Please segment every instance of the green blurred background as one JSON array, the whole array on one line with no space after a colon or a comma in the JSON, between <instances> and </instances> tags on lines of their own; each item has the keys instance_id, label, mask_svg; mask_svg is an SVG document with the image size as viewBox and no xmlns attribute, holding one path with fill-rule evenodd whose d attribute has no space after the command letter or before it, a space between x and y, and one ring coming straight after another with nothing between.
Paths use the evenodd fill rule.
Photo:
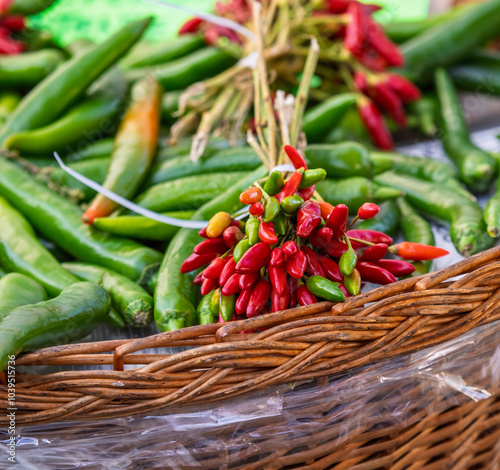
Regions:
<instances>
[{"instance_id":1,"label":"green blurred background","mask_svg":"<svg viewBox=\"0 0 500 470\"><path fill-rule=\"evenodd\" d=\"M31 22L34 26L52 32L61 45L65 45L74 40L84 37L91 39L97 42L104 40L109 34L130 21L149 15L155 15L155 23L148 29L147 37L154 42L174 36L182 23L192 15L187 14L159 5L152 4L142 0L60 0L42 14L31 18ZM375 0L369 3L375 3L384 6L384 10L378 13L378 19L382 22L401 20L411 20L424 18L427 14L429 6L429 0ZM187 7L203 11L210 11L215 2L211 0L175 0L171 2Z\"/></svg>"}]
</instances>

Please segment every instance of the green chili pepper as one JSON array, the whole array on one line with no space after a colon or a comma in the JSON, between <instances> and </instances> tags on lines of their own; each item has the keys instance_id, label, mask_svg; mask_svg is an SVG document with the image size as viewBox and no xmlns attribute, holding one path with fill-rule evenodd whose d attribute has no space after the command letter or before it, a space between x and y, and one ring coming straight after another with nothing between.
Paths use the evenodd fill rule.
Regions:
<instances>
[{"instance_id":1,"label":"green chili pepper","mask_svg":"<svg viewBox=\"0 0 500 470\"><path fill-rule=\"evenodd\" d=\"M333 205L344 204L348 206L351 213L354 215L364 202L371 202L380 203L386 200L394 199L404 194L402 190L397 190L387 187L381 187L366 178L360 177L354 177L336 181L327 179L317 185L316 189L321 194L325 201Z\"/></svg>"},{"instance_id":2,"label":"green chili pepper","mask_svg":"<svg viewBox=\"0 0 500 470\"><path fill-rule=\"evenodd\" d=\"M397 203L401 216L400 224L404 237L405 241L434 246L435 244L435 240L433 232L429 222L419 215L417 211L413 208L406 198L398 198ZM432 266L432 261L426 261L419 264L413 263L416 268L417 275L426 273L430 271Z\"/></svg>"},{"instance_id":3,"label":"green chili pepper","mask_svg":"<svg viewBox=\"0 0 500 470\"><path fill-rule=\"evenodd\" d=\"M105 321L110 309L110 300L104 289L96 284L84 282L74 284L65 289L57 298L32 305L22 306L11 311L0 323L0 369L4 369L10 355L17 355L22 352L45 347L57 345L61 342L65 344L73 340L85 337L99 325Z\"/></svg>"},{"instance_id":4,"label":"green chili pepper","mask_svg":"<svg viewBox=\"0 0 500 470\"><path fill-rule=\"evenodd\" d=\"M165 64L157 65L151 70L147 67L130 69L125 72L126 78L131 82L141 79L149 73L153 73L154 77L160 82L165 89L171 91L184 89L189 86L210 77L214 76L235 64L236 60L225 52L219 49L212 47L206 47L188 55Z\"/></svg>"},{"instance_id":5,"label":"green chili pepper","mask_svg":"<svg viewBox=\"0 0 500 470\"><path fill-rule=\"evenodd\" d=\"M0 145L11 133L39 128L51 123L60 116L83 95L86 89L130 48L140 37L151 21L151 17L127 25L104 42L73 58L62 65L58 69L39 84L26 96L11 116L0 132Z\"/></svg>"},{"instance_id":6,"label":"green chili pepper","mask_svg":"<svg viewBox=\"0 0 500 470\"><path fill-rule=\"evenodd\" d=\"M371 177L372 173L372 164L368 150L362 145L355 142L345 142L337 144L321 144L309 145L306 149L305 154L308 164L312 168L323 168L327 171L327 178L340 179L357 176Z\"/></svg>"},{"instance_id":7,"label":"green chili pepper","mask_svg":"<svg viewBox=\"0 0 500 470\"><path fill-rule=\"evenodd\" d=\"M7 7L2 13L7 13L11 15L18 15L27 16L37 14L50 7L57 0L13 0L8 2L7 3Z\"/></svg>"},{"instance_id":8,"label":"green chili pepper","mask_svg":"<svg viewBox=\"0 0 500 470\"><path fill-rule=\"evenodd\" d=\"M42 285L50 295L57 295L65 288L78 281L73 276L63 269L53 255L46 250L39 242L33 230L25 218L9 205L5 199L0 196L0 262L7 270L22 273L34 279Z\"/></svg>"},{"instance_id":9,"label":"green chili pepper","mask_svg":"<svg viewBox=\"0 0 500 470\"><path fill-rule=\"evenodd\" d=\"M496 165L493 157L476 146L472 143L457 95L450 78L444 69L437 69L435 76L437 93L439 99L442 123L443 145L447 154L459 170L461 178L468 186L477 191L486 191L495 175Z\"/></svg>"},{"instance_id":10,"label":"green chili pepper","mask_svg":"<svg viewBox=\"0 0 500 470\"><path fill-rule=\"evenodd\" d=\"M73 57L82 53L91 47L95 46L95 42L90 39L86 38L80 38L73 41L64 47L65 52L71 57Z\"/></svg>"},{"instance_id":11,"label":"green chili pepper","mask_svg":"<svg viewBox=\"0 0 500 470\"><path fill-rule=\"evenodd\" d=\"M138 42L124 58L120 63L120 66L125 69L129 68L146 67L154 65L163 64L187 55L203 47L205 43L202 36L198 35L184 35L171 40L156 43L152 43L144 41Z\"/></svg>"},{"instance_id":12,"label":"green chili pepper","mask_svg":"<svg viewBox=\"0 0 500 470\"><path fill-rule=\"evenodd\" d=\"M105 323L113 327L120 328L120 329L125 328L126 324L123 318L112 308L110 308L110 311L107 318L106 317Z\"/></svg>"},{"instance_id":13,"label":"green chili pepper","mask_svg":"<svg viewBox=\"0 0 500 470\"><path fill-rule=\"evenodd\" d=\"M410 103L409 107L411 112L415 114L418 120L418 123L420 130L425 136L432 137L436 135L438 131L438 105L436 97L430 94L425 94L418 100Z\"/></svg>"},{"instance_id":14,"label":"green chili pepper","mask_svg":"<svg viewBox=\"0 0 500 470\"><path fill-rule=\"evenodd\" d=\"M351 274L352 275L346 276L344 278L344 284L346 288L347 291L351 294L355 296L359 294L361 290L361 277L359 272L355 268Z\"/></svg>"},{"instance_id":15,"label":"green chili pepper","mask_svg":"<svg viewBox=\"0 0 500 470\"><path fill-rule=\"evenodd\" d=\"M221 316L224 321L228 322L232 320L235 314L235 307L237 295L225 296L221 293L219 299L219 307Z\"/></svg>"},{"instance_id":16,"label":"green chili pepper","mask_svg":"<svg viewBox=\"0 0 500 470\"><path fill-rule=\"evenodd\" d=\"M467 198L439 184L427 182L406 176L402 176L392 172L387 172L375 177L376 182L404 190L408 201L416 208L425 214L450 223L450 234L457 250L464 256L468 256L486 249L492 245L493 241L486 233L486 227L482 217L482 210L478 205Z\"/></svg>"},{"instance_id":17,"label":"green chili pepper","mask_svg":"<svg viewBox=\"0 0 500 470\"><path fill-rule=\"evenodd\" d=\"M0 93L0 127L3 125L21 101L21 95L16 92L12 91L6 91Z\"/></svg>"},{"instance_id":18,"label":"green chili pepper","mask_svg":"<svg viewBox=\"0 0 500 470\"><path fill-rule=\"evenodd\" d=\"M400 224L400 215L398 206L394 200L390 200L380 204L380 212L373 218L362 222L355 228L362 230L373 230L385 233L393 238L397 234ZM399 197L396 201L400 199Z\"/></svg>"},{"instance_id":19,"label":"green chili pepper","mask_svg":"<svg viewBox=\"0 0 500 470\"><path fill-rule=\"evenodd\" d=\"M66 158L70 162L74 162L87 159L102 158L106 158L110 157L113 151L114 147L114 139L110 138L106 138L89 144L86 141L83 146L78 145L76 149L71 149Z\"/></svg>"},{"instance_id":20,"label":"green chili pepper","mask_svg":"<svg viewBox=\"0 0 500 470\"><path fill-rule=\"evenodd\" d=\"M196 298L197 286L193 284L195 273L181 274L180 268L185 259L189 256L200 239L195 230L181 229L171 241L161 267L155 291L155 322L160 331L169 331L191 325L195 322L196 313L192 301ZM192 220L208 220L216 213L222 211L232 213L240 207L239 196L242 191L267 174L267 170L262 166L237 182L222 194L206 204L195 213Z\"/></svg>"},{"instance_id":21,"label":"green chili pepper","mask_svg":"<svg viewBox=\"0 0 500 470\"><path fill-rule=\"evenodd\" d=\"M82 211L76 206L35 180L15 164L5 159L0 159L0 195L4 196L10 203L24 215L37 231L60 246L63 250L82 261L100 265L114 270L140 283L146 283L151 273L155 271L162 256L156 251L129 240L113 237L93 229L81 223Z\"/></svg>"},{"instance_id":22,"label":"green chili pepper","mask_svg":"<svg viewBox=\"0 0 500 470\"><path fill-rule=\"evenodd\" d=\"M251 246L255 245L256 244L260 241L259 235L259 231L260 223L258 219L252 217L247 221L246 225L245 230L249 240Z\"/></svg>"},{"instance_id":23,"label":"green chili pepper","mask_svg":"<svg viewBox=\"0 0 500 470\"><path fill-rule=\"evenodd\" d=\"M409 76L415 81L426 81L430 79L434 70L438 67L446 67L454 64L466 57L476 48L484 44L498 35L498 18L500 14L500 0L490 0L490 1L478 4L473 8L466 10L459 15L435 26L406 42L400 49L405 57L405 70L409 71Z\"/></svg>"},{"instance_id":24,"label":"green chili pepper","mask_svg":"<svg viewBox=\"0 0 500 470\"><path fill-rule=\"evenodd\" d=\"M344 295L338 286L339 284L331 281L321 276L314 275L308 278L306 282L306 286L309 291L314 295L322 298L332 302L343 302L345 299Z\"/></svg>"},{"instance_id":25,"label":"green chili pepper","mask_svg":"<svg viewBox=\"0 0 500 470\"><path fill-rule=\"evenodd\" d=\"M497 180L495 191L491 198L488 201L484 209L484 220L486 224L488 233L490 237L497 238L500 234L500 176ZM496 156L497 163L497 167L500 168L500 157Z\"/></svg>"},{"instance_id":26,"label":"green chili pepper","mask_svg":"<svg viewBox=\"0 0 500 470\"><path fill-rule=\"evenodd\" d=\"M350 248L343 253L341 257L339 262L339 266L341 273L347 276L351 275L356 266L357 261L358 259L356 251Z\"/></svg>"},{"instance_id":27,"label":"green chili pepper","mask_svg":"<svg viewBox=\"0 0 500 470\"><path fill-rule=\"evenodd\" d=\"M280 205L281 209L287 214L293 214L297 212L300 207L304 202L303 198L298 195L292 195L294 196L289 196L283 199Z\"/></svg>"},{"instance_id":28,"label":"green chili pepper","mask_svg":"<svg viewBox=\"0 0 500 470\"><path fill-rule=\"evenodd\" d=\"M47 295L43 287L33 279L24 275L17 273L10 273L3 276L0 282L0 322L13 310L24 305L35 304L43 301L47 299Z\"/></svg>"},{"instance_id":29,"label":"green chili pepper","mask_svg":"<svg viewBox=\"0 0 500 470\"><path fill-rule=\"evenodd\" d=\"M218 294L217 296L217 300L215 303L213 300L214 296L214 292L211 292L203 297L199 304L197 310L198 323L201 325L216 323L218 321L219 305Z\"/></svg>"},{"instance_id":30,"label":"green chili pepper","mask_svg":"<svg viewBox=\"0 0 500 470\"><path fill-rule=\"evenodd\" d=\"M254 171L261 163L260 159L251 148L243 148L241 149L233 149L229 152L221 152L204 156L194 163L189 155L181 156L169 159L155 164L152 168L149 176L145 183L146 186L153 185L189 176L222 172L245 171Z\"/></svg>"},{"instance_id":31,"label":"green chili pepper","mask_svg":"<svg viewBox=\"0 0 500 470\"><path fill-rule=\"evenodd\" d=\"M330 130L338 126L348 109L355 105L357 96L353 93L344 93L332 97L311 108L304 114L303 123L303 129L309 142L321 142Z\"/></svg>"},{"instance_id":32,"label":"green chili pepper","mask_svg":"<svg viewBox=\"0 0 500 470\"><path fill-rule=\"evenodd\" d=\"M327 174L326 170L320 168L315 169L307 170L303 174L301 182L298 189L305 189L317 184L322 181L326 178Z\"/></svg>"},{"instance_id":33,"label":"green chili pepper","mask_svg":"<svg viewBox=\"0 0 500 470\"><path fill-rule=\"evenodd\" d=\"M276 234L284 236L287 232L287 221L286 217L284 213L280 211L276 217L274 218L273 223Z\"/></svg>"},{"instance_id":34,"label":"green chili pepper","mask_svg":"<svg viewBox=\"0 0 500 470\"><path fill-rule=\"evenodd\" d=\"M174 115L178 110L179 106L179 99L182 94L182 91L173 91L164 93L162 97L161 108L161 123L167 125L171 125L175 122L176 118Z\"/></svg>"},{"instance_id":35,"label":"green chili pepper","mask_svg":"<svg viewBox=\"0 0 500 470\"><path fill-rule=\"evenodd\" d=\"M126 215L124 216L99 218L94 220L93 226L98 229L116 236L136 239L147 240L168 241L179 231L179 227L161 223L143 216L133 215ZM164 215L180 219L187 220L191 218L195 211L179 211L164 213Z\"/></svg>"},{"instance_id":36,"label":"green chili pepper","mask_svg":"<svg viewBox=\"0 0 500 470\"><path fill-rule=\"evenodd\" d=\"M272 197L266 199L264 206L264 212L262 216L262 221L266 223L273 221L275 217L279 214L280 210L280 204L276 198Z\"/></svg>"},{"instance_id":37,"label":"green chili pepper","mask_svg":"<svg viewBox=\"0 0 500 470\"><path fill-rule=\"evenodd\" d=\"M72 262L63 264L63 266L68 272L79 279L101 285L106 291L110 297L113 308L116 309L129 325L136 327L143 327L149 324L153 319L153 298L141 287L129 279L111 270L94 265Z\"/></svg>"},{"instance_id":38,"label":"green chili pepper","mask_svg":"<svg viewBox=\"0 0 500 470\"><path fill-rule=\"evenodd\" d=\"M264 185L263 189L269 196L273 196L279 193L283 189L284 183L284 179L282 174L279 170L274 170L269 176Z\"/></svg>"},{"instance_id":39,"label":"green chili pepper","mask_svg":"<svg viewBox=\"0 0 500 470\"><path fill-rule=\"evenodd\" d=\"M239 242L238 243L234 249L233 257L235 261L236 262L237 262L241 259L244 254L250 247L250 243L248 239L244 239Z\"/></svg>"},{"instance_id":40,"label":"green chili pepper","mask_svg":"<svg viewBox=\"0 0 500 470\"><path fill-rule=\"evenodd\" d=\"M151 187L139 196L135 201L140 205L156 212L163 212L175 210L185 210L196 209L223 193L227 188L248 175L246 172L232 172L230 173L215 173L208 175L199 175L187 177L159 184Z\"/></svg>"},{"instance_id":41,"label":"green chili pepper","mask_svg":"<svg viewBox=\"0 0 500 470\"><path fill-rule=\"evenodd\" d=\"M53 72L57 67L63 63L64 57L62 53L55 49L47 49L33 52L26 52L22 54L0 56L0 87L4 89L7 88L23 88L35 86Z\"/></svg>"}]
</instances>

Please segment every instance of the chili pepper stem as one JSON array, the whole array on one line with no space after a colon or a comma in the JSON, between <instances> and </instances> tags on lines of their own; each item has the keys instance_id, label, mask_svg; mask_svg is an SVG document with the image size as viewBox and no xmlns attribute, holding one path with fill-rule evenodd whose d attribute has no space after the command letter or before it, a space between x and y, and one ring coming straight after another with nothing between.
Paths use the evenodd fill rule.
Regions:
<instances>
[{"instance_id":1,"label":"chili pepper stem","mask_svg":"<svg viewBox=\"0 0 500 470\"><path fill-rule=\"evenodd\" d=\"M359 220L359 216L357 214L351 223L346 230L346 231L350 230L355 223Z\"/></svg>"},{"instance_id":2,"label":"chili pepper stem","mask_svg":"<svg viewBox=\"0 0 500 470\"><path fill-rule=\"evenodd\" d=\"M369 246L375 246L376 244L371 242L355 238L351 237L346 237L349 241L348 245L351 246L350 243L352 241Z\"/></svg>"}]
</instances>

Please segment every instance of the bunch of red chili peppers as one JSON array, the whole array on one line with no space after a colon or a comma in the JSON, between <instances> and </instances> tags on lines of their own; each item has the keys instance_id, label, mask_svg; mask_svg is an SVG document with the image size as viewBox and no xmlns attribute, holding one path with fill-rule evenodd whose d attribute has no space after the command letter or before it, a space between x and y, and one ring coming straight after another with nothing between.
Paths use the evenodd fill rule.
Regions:
<instances>
[{"instance_id":1,"label":"bunch of red chili peppers","mask_svg":"<svg viewBox=\"0 0 500 470\"><path fill-rule=\"evenodd\" d=\"M26 28L26 18L20 15L7 14L11 1L9 0L0 0L0 55L13 55L21 53L25 50L25 43L14 38L13 35L22 31Z\"/></svg>"},{"instance_id":2,"label":"bunch of red chili peppers","mask_svg":"<svg viewBox=\"0 0 500 470\"><path fill-rule=\"evenodd\" d=\"M195 283L201 285L201 295L218 296L220 321L229 321L316 303L320 299L341 303L346 297L360 293L363 281L383 285L395 282L398 277L410 275L416 268L406 260L428 260L449 254L445 249L406 242L393 245L392 238L383 233L369 230L351 230L353 223L360 219L365 220L373 218L379 211L379 206L366 202L359 210L353 222L348 226L348 207L342 203L335 207L325 202L312 200L315 193L314 185L327 175L322 169L309 170L301 154L291 146L286 146L285 150L296 170L285 180L280 172L274 171L264 181L259 181L240 195L240 201L249 207L250 216L245 225L223 212L217 213L199 233L205 239L197 245L181 267L181 272L185 273L205 267L195 279ZM398 256L404 260L383 258L389 253Z\"/></svg>"}]
</instances>

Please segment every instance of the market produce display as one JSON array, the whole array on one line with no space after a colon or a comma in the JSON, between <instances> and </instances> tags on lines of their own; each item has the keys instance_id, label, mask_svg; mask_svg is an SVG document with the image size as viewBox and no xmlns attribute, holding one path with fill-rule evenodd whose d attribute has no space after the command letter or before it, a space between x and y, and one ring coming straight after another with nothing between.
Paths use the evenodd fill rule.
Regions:
<instances>
[{"instance_id":1,"label":"market produce display","mask_svg":"<svg viewBox=\"0 0 500 470\"><path fill-rule=\"evenodd\" d=\"M402 27L394 22L383 27L373 16L381 7L352 0L299 0L292 9L288 2L233 0L216 3L213 17L193 18L182 26L177 39L150 44L141 37L153 18L139 19L114 32L100 45L84 39L65 46L27 28L24 16L37 12L36 2L14 0L0 3L0 370L10 355L82 338L104 322L117 328L154 326L161 332L220 322L226 323L326 301L338 304L373 284L384 285L431 271L433 259L449 254L436 244L430 220L448 225L455 249L466 258L492 247L500 233L498 158L472 143L458 95L463 89L498 95L500 71L500 54L485 48L500 30L500 0L459 7L444 15ZM412 135L440 137L449 162L404 155L393 149L401 128ZM476 197L495 191L483 211ZM116 196L134 203L135 211L121 206ZM55 151L68 166L60 168L53 157Z\"/></svg>"}]
</instances>

